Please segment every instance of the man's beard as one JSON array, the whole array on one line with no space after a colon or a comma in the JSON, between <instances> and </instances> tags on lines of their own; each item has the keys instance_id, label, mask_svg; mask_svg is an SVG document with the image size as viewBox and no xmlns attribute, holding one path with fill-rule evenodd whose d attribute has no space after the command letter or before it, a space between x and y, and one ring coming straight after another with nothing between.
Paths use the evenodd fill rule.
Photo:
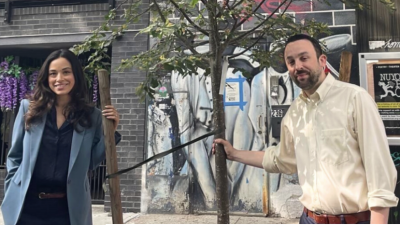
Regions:
<instances>
[{"instance_id":1,"label":"man's beard","mask_svg":"<svg viewBox=\"0 0 400 225\"><path fill-rule=\"evenodd\" d=\"M294 79L295 84L303 90L309 90L315 87L316 84L318 83L320 75L321 75L321 71L313 71L299 70L301 71L297 71L296 74L307 74L307 78L304 79L306 80L299 81L297 76L295 75Z\"/></svg>"}]
</instances>

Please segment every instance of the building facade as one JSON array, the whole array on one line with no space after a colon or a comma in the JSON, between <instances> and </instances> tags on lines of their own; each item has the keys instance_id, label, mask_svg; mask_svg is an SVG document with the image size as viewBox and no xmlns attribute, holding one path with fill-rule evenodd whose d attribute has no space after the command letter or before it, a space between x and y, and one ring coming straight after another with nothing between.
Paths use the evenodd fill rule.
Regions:
<instances>
[{"instance_id":1,"label":"building facade","mask_svg":"<svg viewBox=\"0 0 400 225\"><path fill-rule=\"evenodd\" d=\"M90 1L10 1L10 8L6 7L7 1L0 1L0 57L3 58L10 55L20 58L20 61L27 61L37 67L48 54L54 50L62 48L69 48L78 43L82 42L91 31L97 28L104 22L104 18L111 8L124 2L119 0L114 1L102 0ZM148 16L143 16L140 21L121 38L113 44L111 56L112 60L111 89L112 104L118 108L120 115L120 123L118 130L122 135L122 139L117 148L119 168L125 168L143 160L144 143L144 132L145 104L139 101L135 94L135 87L142 81L145 74L134 70L119 72L113 72L121 60L139 52L147 50L148 40L147 36L135 36L140 28L146 27L148 23ZM127 212L140 212L141 178L141 173L140 169L121 176L121 196L123 209ZM106 211L110 210L110 199L106 193L105 197L93 197L100 202L104 202ZM4 162L0 171L0 179L4 180L6 172ZM92 185L96 185L100 192L102 179L98 178ZM104 168L96 173L104 173L99 177L104 177L105 170ZM119 16L123 13L123 6L117 11ZM5 182L0 181L1 186ZM9 141L9 137L4 140Z\"/></svg>"},{"instance_id":2,"label":"building facade","mask_svg":"<svg viewBox=\"0 0 400 225\"><path fill-rule=\"evenodd\" d=\"M111 92L112 102L118 109L121 117L118 130L122 135L122 140L117 147L119 169L131 167L144 159L190 140L209 131L212 112L210 101L210 81L208 77L196 76L183 79L176 72L164 77L156 99L141 103L134 90L147 74L134 69L116 72L115 70L123 59L147 50L151 42L146 35L137 35L138 31L148 25L150 15L144 14L138 23L132 25L128 31L112 44L111 57ZM61 48L69 48L82 41L93 30L100 26L109 10L125 1L119 0L54 1L0 1L0 59L10 55L16 56L21 64L36 66L53 50ZM211 139L206 139L196 144L121 176L121 192L122 206L125 212L176 213L214 212L216 208L215 199L214 160L210 152ZM227 126L231 134L230 139L235 145L259 151L278 142L279 138L273 135L271 113L274 106L289 105L300 91L291 83L286 70L279 70L277 66L257 71L258 65L245 56L241 60L257 75L250 80L245 79L231 68L227 73L228 82L237 87L231 100L226 100L227 118L231 119ZM266 214L292 218L301 216L302 205L298 200L301 192L296 175L269 174L261 170L234 163L228 163L231 201L231 212L260 215ZM364 15L336 0L331 0L329 6L316 0L294 1L287 13L293 15L297 23L304 23L312 19L328 24L332 34L318 37L328 45L328 60L331 73L338 76L341 51L346 50L353 53L351 83L359 84L358 52L365 52L367 30L373 27L368 24L357 26L357 21L364 21L372 15ZM104 203L106 212L110 210L109 194L102 194L101 186L105 173L104 165L93 173L92 186L101 188L92 191L94 203ZM272 103L270 90L271 78L284 81L280 87L278 103ZM373 39L398 41L398 26L393 25L392 33L382 37L379 32ZM6 173L4 162L7 146L3 144L0 174L0 190ZM266 0L260 10L265 13L271 12L279 0ZM2 142L9 142L9 130L2 128ZM117 10L116 24L122 23L120 17L125 4ZM254 26L254 20L244 23L242 29L246 30ZM269 50L271 45L265 45L265 51ZM7 121L3 112L2 121ZM387 21L395 21L391 16ZM241 100L233 98L241 95ZM147 7L148 3L144 2L143 7Z\"/></svg>"}]
</instances>

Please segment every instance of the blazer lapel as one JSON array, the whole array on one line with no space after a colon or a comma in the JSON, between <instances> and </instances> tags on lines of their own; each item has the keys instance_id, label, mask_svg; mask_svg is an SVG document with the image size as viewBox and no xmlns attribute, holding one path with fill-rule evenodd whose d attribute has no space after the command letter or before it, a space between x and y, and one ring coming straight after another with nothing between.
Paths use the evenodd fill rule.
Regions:
<instances>
[{"instance_id":1,"label":"blazer lapel","mask_svg":"<svg viewBox=\"0 0 400 225\"><path fill-rule=\"evenodd\" d=\"M30 164L29 168L30 174L33 174L33 172L36 162L43 134L47 116L46 112L42 117L41 121L32 125L29 132L31 136L30 141L30 156L31 154L30 160Z\"/></svg>"},{"instance_id":2,"label":"blazer lapel","mask_svg":"<svg viewBox=\"0 0 400 225\"><path fill-rule=\"evenodd\" d=\"M73 134L71 147L71 151L69 164L68 175L68 177L70 173L76 160L80 150L86 130L82 127L79 124L78 126L78 130L82 131L80 133L78 132L74 129Z\"/></svg>"}]
</instances>

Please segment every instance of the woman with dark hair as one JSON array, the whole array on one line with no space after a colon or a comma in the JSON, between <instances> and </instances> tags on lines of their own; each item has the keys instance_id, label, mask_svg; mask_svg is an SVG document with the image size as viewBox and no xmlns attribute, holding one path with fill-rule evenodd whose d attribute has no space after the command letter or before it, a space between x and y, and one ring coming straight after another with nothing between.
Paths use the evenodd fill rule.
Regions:
<instances>
[{"instance_id":1,"label":"woman with dark hair","mask_svg":"<svg viewBox=\"0 0 400 225\"><path fill-rule=\"evenodd\" d=\"M102 112L91 105L88 99L88 90L82 68L76 56L70 50L57 50L50 54L43 64L33 93L28 100L23 100L15 121L12 137L12 143L7 160L7 169L8 173L5 180L5 196L1 207L5 225L51 225L87 225L92 224L91 201L90 191L87 173L89 169L95 169L103 160L105 156L105 147L102 129L102 115L114 121L114 129L116 129L119 122L118 114L114 106L106 106Z\"/></svg>"}]
</instances>

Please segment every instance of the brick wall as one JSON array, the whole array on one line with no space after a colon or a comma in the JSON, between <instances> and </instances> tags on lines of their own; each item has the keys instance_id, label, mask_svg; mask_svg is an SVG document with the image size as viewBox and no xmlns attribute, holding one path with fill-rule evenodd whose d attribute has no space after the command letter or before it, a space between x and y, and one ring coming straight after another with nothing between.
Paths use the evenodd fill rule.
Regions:
<instances>
[{"instance_id":1,"label":"brick wall","mask_svg":"<svg viewBox=\"0 0 400 225\"><path fill-rule=\"evenodd\" d=\"M95 4L41 7L13 9L11 23L7 24L3 22L4 10L0 10L0 47L11 40L16 37L27 37L28 43L35 38L35 44L39 44L46 47L46 43L44 38L50 38L57 37L60 42L70 42L72 36L76 36L76 34L85 34L96 28L104 21L104 17L107 13L109 9L107 3L102 4ZM122 140L117 147L119 170L133 165L143 160L145 104L140 102L135 93L135 88L144 78L146 74L133 70L128 70L121 72L113 72L111 76L111 93L112 103L118 108L121 118L118 130L122 135ZM119 40L112 44L112 72L116 69L123 58L127 58L142 51L147 50L148 42L147 36L139 36L135 37L138 29L147 25L148 21L148 15L146 15L136 24ZM120 177L121 188L122 206L125 212L140 212L141 181L141 170L138 169ZM106 194L105 203L105 210L110 211L110 199L108 194ZM0 170L0 182L3 183L4 175ZM122 0L117 0L115 5L119 5ZM118 12L118 14L123 13L123 6Z\"/></svg>"},{"instance_id":2,"label":"brick wall","mask_svg":"<svg viewBox=\"0 0 400 225\"><path fill-rule=\"evenodd\" d=\"M144 78L145 73L131 69L120 72L113 72L111 79L112 86L111 91L111 95L113 99L113 103L119 110L121 117L120 124L120 128L123 138L119 145L118 156L119 168L125 168L130 167L144 160L143 156L145 140L144 136L145 124L145 104L139 100L135 93L135 89ZM118 41L113 44L112 59L112 71L115 71L122 59L128 58L148 49L148 38L144 35L135 36L137 33L133 31L127 33ZM141 181L141 169L139 168L120 177L121 181L121 197L124 211L132 211L136 212L140 211ZM148 20L145 16L135 27L147 26ZM105 202L106 211L110 211L110 200L108 195Z\"/></svg>"},{"instance_id":3,"label":"brick wall","mask_svg":"<svg viewBox=\"0 0 400 225\"><path fill-rule=\"evenodd\" d=\"M148 15L144 15L136 24L131 27L131 31L127 32L117 41L113 43L112 56L112 61L111 92L112 102L118 109L121 116L119 128L123 138L118 147L118 165L120 169L130 167L142 161L143 161L145 138L144 139L145 123L145 103L140 101L135 92L135 88L143 81L146 74L137 70L133 69L117 72L115 71L122 59L128 58L148 49L148 39L146 35L141 35L137 36L137 30L148 26ZM122 205L125 212L140 212L141 180L142 172L139 168L121 176L120 177L120 182ZM105 200L105 207L106 211L110 211L110 199L108 194ZM124 6L116 12L122 14ZM148 4L143 4L143 8L148 7ZM119 6L120 0L115 4ZM117 24L122 21L116 22Z\"/></svg>"},{"instance_id":4,"label":"brick wall","mask_svg":"<svg viewBox=\"0 0 400 225\"><path fill-rule=\"evenodd\" d=\"M356 43L355 38L355 28L356 24L355 9L351 8L346 8L344 4L338 0L329 0L330 5L325 4L319 0L298 0L293 2L286 12L289 14L294 16L297 23L301 23L303 19L304 20L316 19L316 21L326 23L330 27L334 34L338 33L342 34L344 32L353 35L353 43ZM264 13L270 13L275 10L275 7L279 5L278 0L268 0L257 12ZM242 30L247 30L255 26L255 18L243 24ZM257 4L262 1L256 0Z\"/></svg>"},{"instance_id":5,"label":"brick wall","mask_svg":"<svg viewBox=\"0 0 400 225\"><path fill-rule=\"evenodd\" d=\"M44 7L20 8L13 9L10 24L5 23L1 19L0 26L0 37L9 36L32 35L60 34L75 33L88 32L98 27L104 20L104 15L109 11L108 4L89 4L85 5L52 6ZM4 11L3 8L0 12L0 16L4 16Z\"/></svg>"}]
</instances>

